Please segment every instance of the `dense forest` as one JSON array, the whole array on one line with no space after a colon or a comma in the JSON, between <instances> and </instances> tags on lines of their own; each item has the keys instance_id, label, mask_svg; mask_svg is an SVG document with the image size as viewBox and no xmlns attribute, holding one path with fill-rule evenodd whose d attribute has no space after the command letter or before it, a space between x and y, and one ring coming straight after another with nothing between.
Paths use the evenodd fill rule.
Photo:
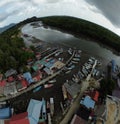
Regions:
<instances>
[{"instance_id":1,"label":"dense forest","mask_svg":"<svg viewBox=\"0 0 120 124\"><path fill-rule=\"evenodd\" d=\"M22 22L14 26L1 34L0 35L0 72L3 73L8 70L8 69L13 68L19 71L22 67L22 69L25 68L25 67L27 60L34 57L34 54L31 52L25 50L25 48L26 48L23 40L20 36L20 31L19 27L26 23L30 22L31 19L35 19L33 18L32 17L29 21L29 19Z\"/></svg>"},{"instance_id":2,"label":"dense forest","mask_svg":"<svg viewBox=\"0 0 120 124\"><path fill-rule=\"evenodd\" d=\"M47 17L39 18L33 17L25 20L14 26L1 34L0 35L0 72L4 73L7 70L11 68L13 68L19 70L21 67L24 68L28 59L30 58L34 58L34 54L31 52L29 52L22 49L26 47L25 46L23 39L20 36L20 27L28 23L36 21L43 21L44 24L70 32L78 35L82 35L87 36L91 38L93 38L100 42L109 46L120 52L120 37L112 32L100 26L90 22L80 19L72 17L62 16L50 16L52 17Z\"/></svg>"},{"instance_id":3,"label":"dense forest","mask_svg":"<svg viewBox=\"0 0 120 124\"><path fill-rule=\"evenodd\" d=\"M47 17L40 19L47 25L52 26L66 31L70 32L79 36L86 36L100 42L101 43L102 43L114 49L119 52L120 52L120 37L114 33L103 27L85 20L72 17L62 16L50 16L52 17Z\"/></svg>"}]
</instances>

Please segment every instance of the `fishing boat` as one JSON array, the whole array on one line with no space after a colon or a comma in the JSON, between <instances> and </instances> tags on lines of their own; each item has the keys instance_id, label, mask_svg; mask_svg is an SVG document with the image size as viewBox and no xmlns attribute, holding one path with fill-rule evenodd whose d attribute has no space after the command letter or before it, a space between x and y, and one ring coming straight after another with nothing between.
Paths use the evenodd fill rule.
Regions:
<instances>
[{"instance_id":1,"label":"fishing boat","mask_svg":"<svg viewBox=\"0 0 120 124\"><path fill-rule=\"evenodd\" d=\"M72 63L77 64L79 62L75 61L71 61Z\"/></svg>"},{"instance_id":2,"label":"fishing boat","mask_svg":"<svg viewBox=\"0 0 120 124\"><path fill-rule=\"evenodd\" d=\"M67 91L64 85L62 85L62 89L64 100L67 99Z\"/></svg>"},{"instance_id":3,"label":"fishing boat","mask_svg":"<svg viewBox=\"0 0 120 124\"><path fill-rule=\"evenodd\" d=\"M46 102L43 97L42 101L43 105L42 106L42 119L46 120L47 119L46 110Z\"/></svg>"},{"instance_id":4,"label":"fishing boat","mask_svg":"<svg viewBox=\"0 0 120 124\"><path fill-rule=\"evenodd\" d=\"M54 85L52 84L46 84L45 83L44 88L50 88Z\"/></svg>"},{"instance_id":5,"label":"fishing boat","mask_svg":"<svg viewBox=\"0 0 120 124\"><path fill-rule=\"evenodd\" d=\"M40 90L41 90L42 86L40 86L36 87L33 91L34 93Z\"/></svg>"},{"instance_id":6,"label":"fishing boat","mask_svg":"<svg viewBox=\"0 0 120 124\"><path fill-rule=\"evenodd\" d=\"M51 80L47 83L55 83L56 81L56 79L52 79L54 80Z\"/></svg>"},{"instance_id":7,"label":"fishing boat","mask_svg":"<svg viewBox=\"0 0 120 124\"><path fill-rule=\"evenodd\" d=\"M80 59L78 58L73 58L74 61L80 61Z\"/></svg>"},{"instance_id":8,"label":"fishing boat","mask_svg":"<svg viewBox=\"0 0 120 124\"><path fill-rule=\"evenodd\" d=\"M65 72L67 74L71 72L71 70L69 70Z\"/></svg>"}]
</instances>

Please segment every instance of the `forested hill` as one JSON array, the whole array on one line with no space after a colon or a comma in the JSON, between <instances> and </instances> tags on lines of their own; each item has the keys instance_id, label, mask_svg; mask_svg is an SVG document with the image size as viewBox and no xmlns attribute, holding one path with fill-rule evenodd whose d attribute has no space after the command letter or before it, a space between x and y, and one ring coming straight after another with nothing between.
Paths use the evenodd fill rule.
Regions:
<instances>
[{"instance_id":1,"label":"forested hill","mask_svg":"<svg viewBox=\"0 0 120 124\"><path fill-rule=\"evenodd\" d=\"M85 20L72 17L64 16L50 16L52 17L48 17L42 18L42 21L46 24L50 26L52 26L63 30L68 31L75 34L80 35L86 36L94 39L113 48L119 52L120 52L120 37L114 33L107 29L106 29L103 27Z\"/></svg>"},{"instance_id":2,"label":"forested hill","mask_svg":"<svg viewBox=\"0 0 120 124\"><path fill-rule=\"evenodd\" d=\"M11 24L10 24L4 27L0 28L0 33L1 33L14 26L16 24L13 23Z\"/></svg>"}]
</instances>

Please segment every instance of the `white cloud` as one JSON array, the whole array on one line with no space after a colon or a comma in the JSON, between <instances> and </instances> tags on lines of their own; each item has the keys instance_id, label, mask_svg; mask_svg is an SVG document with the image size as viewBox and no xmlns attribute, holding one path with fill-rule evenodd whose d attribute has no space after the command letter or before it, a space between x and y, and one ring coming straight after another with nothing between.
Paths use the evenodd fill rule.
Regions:
<instances>
[{"instance_id":1,"label":"white cloud","mask_svg":"<svg viewBox=\"0 0 120 124\"><path fill-rule=\"evenodd\" d=\"M1 4L0 5L0 27L7 25L10 23L16 23L27 18L34 16L41 17L41 16L58 15L67 15L76 17L91 21L92 22L96 23L105 27L120 35L120 28L116 28L101 12L95 5L91 4L90 4L84 0L2 0Z\"/></svg>"}]
</instances>

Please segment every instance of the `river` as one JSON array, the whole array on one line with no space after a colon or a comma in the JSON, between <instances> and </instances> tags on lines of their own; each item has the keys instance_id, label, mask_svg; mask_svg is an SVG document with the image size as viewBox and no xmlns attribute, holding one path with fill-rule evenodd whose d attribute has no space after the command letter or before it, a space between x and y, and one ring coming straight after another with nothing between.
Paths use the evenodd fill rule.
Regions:
<instances>
[{"instance_id":1,"label":"river","mask_svg":"<svg viewBox=\"0 0 120 124\"><path fill-rule=\"evenodd\" d=\"M36 38L41 40L44 41L48 42L57 43L63 44L69 47L75 47L83 51L91 56L98 57L108 62L112 59L114 59L119 66L120 64L120 56L117 55L110 50L106 48L95 42L76 37L74 35L59 31L59 30L52 29L50 28L46 28L42 26L35 28L29 24L25 25L22 29L22 33L31 35L32 36L36 37Z\"/></svg>"}]
</instances>

